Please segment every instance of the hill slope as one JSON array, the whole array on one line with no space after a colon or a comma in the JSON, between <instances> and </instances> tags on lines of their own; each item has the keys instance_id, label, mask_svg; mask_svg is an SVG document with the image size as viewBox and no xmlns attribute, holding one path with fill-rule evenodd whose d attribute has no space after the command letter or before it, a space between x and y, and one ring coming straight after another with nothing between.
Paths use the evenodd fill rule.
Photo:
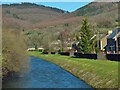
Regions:
<instances>
[{"instance_id":1,"label":"hill slope","mask_svg":"<svg viewBox=\"0 0 120 90\"><path fill-rule=\"evenodd\" d=\"M90 3L87 5L81 8L80 8L75 11L74 12L65 14L61 16L60 17L53 20L51 21L53 22L50 21L37 23L35 26L36 27L50 26L63 25L64 27L64 24L69 24L70 27L71 25L76 27L77 26L79 25L80 26L82 19L85 16L87 16L92 24L96 24L97 26L105 28L109 28L114 27L114 25L116 21L118 18L118 4L114 2L115 3L111 2L93 2L91 3Z\"/></svg>"},{"instance_id":2,"label":"hill slope","mask_svg":"<svg viewBox=\"0 0 120 90\"><path fill-rule=\"evenodd\" d=\"M74 12L73 12L75 16L92 16L104 13L110 12L114 10L118 9L117 3L113 2L91 2L91 3L83 7L78 9Z\"/></svg>"},{"instance_id":3,"label":"hill slope","mask_svg":"<svg viewBox=\"0 0 120 90\"><path fill-rule=\"evenodd\" d=\"M3 8L3 20L5 24L5 25L10 26L7 24L11 24L9 22L13 21L13 22L18 24L19 25L23 27L27 26L28 27L30 26L31 28L32 24L44 21L50 20L54 18L58 18L57 17L64 14L66 12L62 10L56 8L46 7L42 5L40 5L29 3L23 3L21 4L11 4L9 5L5 4L1 5L3 6L2 10Z\"/></svg>"},{"instance_id":4,"label":"hill slope","mask_svg":"<svg viewBox=\"0 0 120 90\"><path fill-rule=\"evenodd\" d=\"M95 23L99 26L104 26L102 27L108 26L106 27L112 26L115 22L115 21L118 17L117 10L118 12L118 5L117 3L107 2L92 2L87 5L83 7L76 10L76 11L69 13L65 13L67 12L59 9L49 7L45 7L45 6L28 3L17 4L7 5L3 5L3 25L5 25L5 27L11 27L16 25L13 24L18 24L15 26L17 26L21 28L37 28L46 27L46 25L49 29L49 26L54 26L56 27L54 28L59 28L55 26L58 25L57 26L63 25L61 26L61 30L65 24L69 24L69 25L74 27L78 26L77 22L78 23L80 24L83 17L86 16L90 18L88 19L92 22L90 23Z\"/></svg>"}]
</instances>

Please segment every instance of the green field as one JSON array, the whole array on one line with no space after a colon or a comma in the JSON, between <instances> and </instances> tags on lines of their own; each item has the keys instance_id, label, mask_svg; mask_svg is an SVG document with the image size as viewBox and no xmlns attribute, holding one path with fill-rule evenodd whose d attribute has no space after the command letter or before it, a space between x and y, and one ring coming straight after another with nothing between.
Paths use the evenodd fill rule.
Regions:
<instances>
[{"instance_id":1,"label":"green field","mask_svg":"<svg viewBox=\"0 0 120 90\"><path fill-rule=\"evenodd\" d=\"M78 58L73 58L68 56L54 55L48 55L40 54L40 52L29 52L30 57L31 56L34 56L48 61L60 66L61 67L74 75L87 83L94 88L118 88L118 65L119 63L117 62L105 60L94 60Z\"/></svg>"}]
</instances>

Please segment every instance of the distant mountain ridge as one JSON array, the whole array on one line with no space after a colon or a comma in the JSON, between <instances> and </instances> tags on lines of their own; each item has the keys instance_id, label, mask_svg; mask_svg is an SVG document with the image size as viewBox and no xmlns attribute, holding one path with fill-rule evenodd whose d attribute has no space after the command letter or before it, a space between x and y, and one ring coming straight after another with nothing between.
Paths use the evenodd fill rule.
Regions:
<instances>
[{"instance_id":1,"label":"distant mountain ridge","mask_svg":"<svg viewBox=\"0 0 120 90\"><path fill-rule=\"evenodd\" d=\"M107 28L109 27L110 28L115 26L115 23L118 18L118 3L116 2L92 2L88 4L87 5L82 7L83 8L80 8L73 12L61 15L61 16L53 20L52 22L50 21L38 23L36 26L39 27L47 25L47 26L60 25L58 24L62 25L67 24L65 23L70 24L75 26L77 26L73 24L79 23L80 24L82 20L83 17L88 17L91 23L99 27L103 27L103 28L107 27Z\"/></svg>"},{"instance_id":2,"label":"distant mountain ridge","mask_svg":"<svg viewBox=\"0 0 120 90\"><path fill-rule=\"evenodd\" d=\"M19 3L14 4L16 3L10 4L2 4L3 7L7 7L9 6L13 7L11 6L17 7L22 9L27 8L34 8L38 7L39 8L44 8L42 9L46 8L51 9L56 11L57 12L64 13L68 12L67 13L69 12L61 9L60 9L47 6L46 6L39 4L31 3L27 2L29 3L25 2L23 2L19 4Z\"/></svg>"},{"instance_id":3,"label":"distant mountain ridge","mask_svg":"<svg viewBox=\"0 0 120 90\"><path fill-rule=\"evenodd\" d=\"M77 16L92 16L103 13L108 12L109 12L118 8L117 4L118 5L116 2L92 2L87 5L81 8L78 9L73 13Z\"/></svg>"},{"instance_id":4,"label":"distant mountain ridge","mask_svg":"<svg viewBox=\"0 0 120 90\"><path fill-rule=\"evenodd\" d=\"M59 9L50 7L42 6L44 5L39 5L31 3L22 3L20 4L3 4L2 6L3 22L3 26L8 28L12 27L10 28L14 28L14 24L12 23L16 23L19 27L27 28L31 28L33 25L33 24L49 20L52 20L53 18L57 18L57 17L62 15L66 13L66 11Z\"/></svg>"},{"instance_id":5,"label":"distant mountain ridge","mask_svg":"<svg viewBox=\"0 0 120 90\"><path fill-rule=\"evenodd\" d=\"M28 3L14 4L6 5L8 4L3 4L3 26L9 28L9 27L13 28L14 24L16 24L17 28L36 28L56 26L54 27L57 28L56 25L61 27L65 25L63 24L69 24L71 26L77 26L77 23L81 23L82 18L85 16L89 17L91 18L89 18L92 23L96 23L96 25L106 27L106 26L108 27L112 26L115 22L115 21L118 17L117 10L118 12L118 3L114 2L92 2L88 4L87 5L80 8L75 11L70 13L66 11L59 9L45 6L32 3Z\"/></svg>"}]
</instances>

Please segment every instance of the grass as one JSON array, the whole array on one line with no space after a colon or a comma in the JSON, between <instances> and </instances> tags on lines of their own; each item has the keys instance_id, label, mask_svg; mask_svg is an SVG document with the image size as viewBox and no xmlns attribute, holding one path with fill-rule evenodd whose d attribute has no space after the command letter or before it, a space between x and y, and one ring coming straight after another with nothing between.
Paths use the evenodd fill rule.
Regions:
<instances>
[{"instance_id":1,"label":"grass","mask_svg":"<svg viewBox=\"0 0 120 90\"><path fill-rule=\"evenodd\" d=\"M48 61L60 66L61 67L71 73L77 77L81 79L87 83L94 88L118 88L118 64L119 62L110 61L106 60L94 60L78 58L72 58L68 56L52 55L45 55L41 54L38 52L29 52L30 57L31 56L34 56Z\"/></svg>"}]
</instances>

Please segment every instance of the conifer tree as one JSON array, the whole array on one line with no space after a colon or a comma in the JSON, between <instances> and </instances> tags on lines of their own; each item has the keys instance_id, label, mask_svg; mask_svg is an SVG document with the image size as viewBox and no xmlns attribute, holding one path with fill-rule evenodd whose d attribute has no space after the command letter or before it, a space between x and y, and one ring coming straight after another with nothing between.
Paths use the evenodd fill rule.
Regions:
<instances>
[{"instance_id":1,"label":"conifer tree","mask_svg":"<svg viewBox=\"0 0 120 90\"><path fill-rule=\"evenodd\" d=\"M87 18L84 18L83 21L82 26L80 32L80 37L78 46L80 47L82 53L87 54L88 54L92 53L94 46L93 47L94 43L94 37L93 39L94 35L90 27L90 23L89 25Z\"/></svg>"}]
</instances>

